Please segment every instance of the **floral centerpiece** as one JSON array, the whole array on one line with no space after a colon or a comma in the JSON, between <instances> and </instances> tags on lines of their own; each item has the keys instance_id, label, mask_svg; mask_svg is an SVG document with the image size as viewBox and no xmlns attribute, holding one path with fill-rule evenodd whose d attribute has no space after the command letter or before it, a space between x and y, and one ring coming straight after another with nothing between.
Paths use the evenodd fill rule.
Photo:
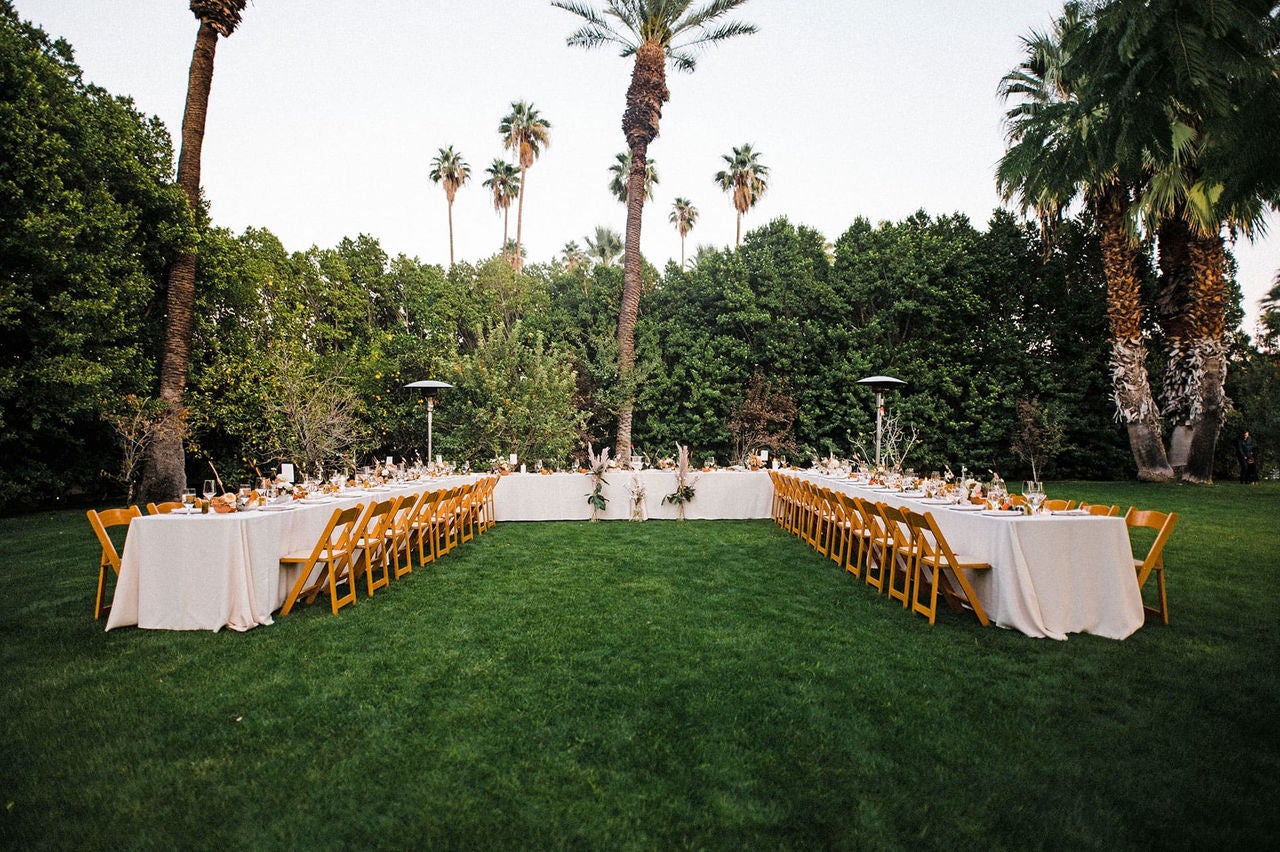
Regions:
<instances>
[{"instance_id":1,"label":"floral centerpiece","mask_svg":"<svg viewBox=\"0 0 1280 852\"><path fill-rule=\"evenodd\" d=\"M645 498L646 494L644 486L639 477L633 476L630 484L628 488L628 492L630 500L630 521L646 521L645 502Z\"/></svg>"},{"instance_id":2,"label":"floral centerpiece","mask_svg":"<svg viewBox=\"0 0 1280 852\"><path fill-rule=\"evenodd\" d=\"M604 477L609 469L610 462L609 457L610 449L607 447L602 449L597 456L593 448L589 443L588 448L589 473L592 477L594 485L593 490L587 497L587 502L592 508L591 522L598 522L600 513L606 511L608 500L603 493L603 486L608 484Z\"/></svg>"},{"instance_id":3,"label":"floral centerpiece","mask_svg":"<svg viewBox=\"0 0 1280 852\"><path fill-rule=\"evenodd\" d=\"M698 478L690 473L689 449L687 445L683 446L677 443L676 480L676 487L675 491L663 497L662 504L671 503L677 507L677 519L681 521L685 520L685 505L694 498L695 494L693 486Z\"/></svg>"}]
</instances>

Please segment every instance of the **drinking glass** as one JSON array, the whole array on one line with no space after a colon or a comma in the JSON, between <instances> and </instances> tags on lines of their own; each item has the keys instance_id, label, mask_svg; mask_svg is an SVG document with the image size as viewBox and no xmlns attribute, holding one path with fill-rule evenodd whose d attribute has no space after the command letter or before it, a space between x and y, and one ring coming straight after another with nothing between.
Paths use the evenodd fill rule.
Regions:
<instances>
[{"instance_id":1,"label":"drinking glass","mask_svg":"<svg viewBox=\"0 0 1280 852\"><path fill-rule=\"evenodd\" d=\"M1042 482L1031 480L1033 481L1024 481L1024 495L1031 507L1033 514L1038 512L1041 505L1045 498Z\"/></svg>"},{"instance_id":2,"label":"drinking glass","mask_svg":"<svg viewBox=\"0 0 1280 852\"><path fill-rule=\"evenodd\" d=\"M215 480L211 479L204 480L202 493L206 500L211 500L217 493Z\"/></svg>"},{"instance_id":3,"label":"drinking glass","mask_svg":"<svg viewBox=\"0 0 1280 852\"><path fill-rule=\"evenodd\" d=\"M185 508L186 513L190 514L194 511L195 495L195 489L190 487L183 487L181 498Z\"/></svg>"}]
</instances>

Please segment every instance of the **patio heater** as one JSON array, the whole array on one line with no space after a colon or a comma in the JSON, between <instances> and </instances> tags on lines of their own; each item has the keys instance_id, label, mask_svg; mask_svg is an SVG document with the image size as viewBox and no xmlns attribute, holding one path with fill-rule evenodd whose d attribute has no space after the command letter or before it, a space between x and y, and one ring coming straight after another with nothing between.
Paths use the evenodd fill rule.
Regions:
<instances>
[{"instance_id":1,"label":"patio heater","mask_svg":"<svg viewBox=\"0 0 1280 852\"><path fill-rule=\"evenodd\" d=\"M906 385L905 381L892 377L881 375L867 377L857 380L857 384L868 386L876 391L876 432L875 459L877 467L882 464L882 443L884 404L884 392L900 389Z\"/></svg>"},{"instance_id":2,"label":"patio heater","mask_svg":"<svg viewBox=\"0 0 1280 852\"><path fill-rule=\"evenodd\" d=\"M434 461L433 446L433 413L436 396L443 389L453 387L450 383L434 380L422 380L409 383L404 387L420 389L424 394L426 398L428 413L428 465Z\"/></svg>"}]
</instances>

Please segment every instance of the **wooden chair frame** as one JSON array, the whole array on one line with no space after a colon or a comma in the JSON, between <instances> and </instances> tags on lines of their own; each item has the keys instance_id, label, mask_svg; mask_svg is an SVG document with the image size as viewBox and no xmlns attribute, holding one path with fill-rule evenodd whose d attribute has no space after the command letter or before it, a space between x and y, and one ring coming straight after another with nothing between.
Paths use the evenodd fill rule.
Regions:
<instances>
[{"instance_id":1,"label":"wooden chair frame","mask_svg":"<svg viewBox=\"0 0 1280 852\"><path fill-rule=\"evenodd\" d=\"M886 503L880 502L875 505L884 523L884 530L889 543L885 553L889 561L887 583L887 593L890 599L900 601L904 610L910 605L913 575L919 551L915 536L908 524L904 510Z\"/></svg>"},{"instance_id":2,"label":"wooden chair frame","mask_svg":"<svg viewBox=\"0 0 1280 852\"><path fill-rule=\"evenodd\" d=\"M387 551L387 531L396 508L403 498L395 497L389 499L369 503L357 527L357 537L352 549L361 550L359 573L363 574L366 580L367 596L372 597L377 589L389 586L389 555ZM380 578L375 572L380 568L381 572Z\"/></svg>"},{"instance_id":3,"label":"wooden chair frame","mask_svg":"<svg viewBox=\"0 0 1280 852\"><path fill-rule=\"evenodd\" d=\"M147 513L150 515L167 514L179 509L185 508L182 501L166 501L158 504L153 502L147 502Z\"/></svg>"},{"instance_id":4,"label":"wooden chair frame","mask_svg":"<svg viewBox=\"0 0 1280 852\"><path fill-rule=\"evenodd\" d=\"M136 505L121 508L104 510L100 512L91 509L87 511L87 517L101 547L101 553L94 612L94 620L98 619L112 607L110 603L104 604L104 593L106 589L107 571L110 567L113 576L118 580L121 567L121 557L107 530L113 527L122 526L127 527L133 519L143 516Z\"/></svg>"},{"instance_id":5,"label":"wooden chair frame","mask_svg":"<svg viewBox=\"0 0 1280 852\"><path fill-rule=\"evenodd\" d=\"M359 522L365 507L359 504L345 509L336 509L310 552L286 555L280 559L282 565L299 564L303 566L280 611L281 616L287 615L301 596L307 604L311 604L321 591L328 591L332 613L336 615L344 605L356 603L356 575L353 555ZM322 565L322 571L312 584L307 584L316 565ZM348 587L346 593L339 594L338 587L344 584Z\"/></svg>"},{"instance_id":6,"label":"wooden chair frame","mask_svg":"<svg viewBox=\"0 0 1280 852\"><path fill-rule=\"evenodd\" d=\"M1180 517L1175 513L1166 514L1155 510L1141 510L1131 507L1125 517L1126 524L1131 530L1135 528L1145 528L1155 530L1156 536L1145 557L1134 561L1140 593L1151 575L1155 574L1158 593L1158 607L1148 605L1144 599L1143 606L1144 612L1159 616L1164 625L1169 625L1169 613L1163 556L1163 551Z\"/></svg>"},{"instance_id":7,"label":"wooden chair frame","mask_svg":"<svg viewBox=\"0 0 1280 852\"><path fill-rule=\"evenodd\" d=\"M937 600L940 592L953 611L961 612L966 606L970 608L983 626L989 626L990 622L977 596L967 575L972 572L991 569L991 564L957 556L941 531L932 513L918 513L907 509L904 514L916 540L917 552L914 564L913 588L911 608L913 612L926 616L932 626L936 622Z\"/></svg>"},{"instance_id":8,"label":"wooden chair frame","mask_svg":"<svg viewBox=\"0 0 1280 852\"><path fill-rule=\"evenodd\" d=\"M884 591L888 574L888 552L892 545L890 535L886 529L882 518L875 505L860 497L853 498L867 530L867 556L864 568L864 582L874 588L878 593Z\"/></svg>"}]
</instances>

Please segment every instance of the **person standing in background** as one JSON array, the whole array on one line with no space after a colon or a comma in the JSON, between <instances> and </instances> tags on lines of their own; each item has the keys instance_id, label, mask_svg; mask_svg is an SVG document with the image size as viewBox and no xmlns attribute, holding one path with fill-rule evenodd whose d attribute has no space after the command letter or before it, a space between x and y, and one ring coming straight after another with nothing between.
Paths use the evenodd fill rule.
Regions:
<instances>
[{"instance_id":1,"label":"person standing in background","mask_svg":"<svg viewBox=\"0 0 1280 852\"><path fill-rule=\"evenodd\" d=\"M1258 481L1255 446L1249 430L1245 430L1237 440L1235 444L1235 450L1240 466L1240 480L1242 484L1254 484Z\"/></svg>"}]
</instances>

